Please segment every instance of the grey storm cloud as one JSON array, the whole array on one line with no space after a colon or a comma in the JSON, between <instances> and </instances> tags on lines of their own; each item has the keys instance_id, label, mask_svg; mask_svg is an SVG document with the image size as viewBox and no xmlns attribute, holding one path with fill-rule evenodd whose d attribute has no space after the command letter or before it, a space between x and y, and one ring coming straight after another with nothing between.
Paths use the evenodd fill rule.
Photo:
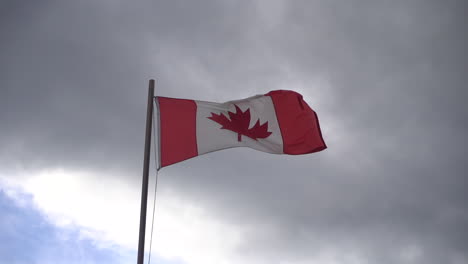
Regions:
<instances>
[{"instance_id":1,"label":"grey storm cloud","mask_svg":"<svg viewBox=\"0 0 468 264\"><path fill-rule=\"evenodd\" d=\"M317 154L295 157L270 155L246 149L235 149L209 154L163 169L160 176L161 186L169 186L206 207L217 217L250 230L238 254L251 256L257 263L302 262L326 252L335 252L337 263L353 263L354 256L366 263L468 263L468 236L462 231L468 229L466 162L468 110L466 106L467 92L467 36L465 32L467 4L463 1L261 1L251 3L228 1L140 1L136 2L74 1L5 1L0 6L0 59L0 165L4 171L58 167L74 169L112 170L129 179L138 187L140 181L147 80L156 77L156 93L164 96L219 101L238 99L276 89L287 89L287 83L303 83L302 91L319 115L328 149Z\"/></svg>"}]
</instances>

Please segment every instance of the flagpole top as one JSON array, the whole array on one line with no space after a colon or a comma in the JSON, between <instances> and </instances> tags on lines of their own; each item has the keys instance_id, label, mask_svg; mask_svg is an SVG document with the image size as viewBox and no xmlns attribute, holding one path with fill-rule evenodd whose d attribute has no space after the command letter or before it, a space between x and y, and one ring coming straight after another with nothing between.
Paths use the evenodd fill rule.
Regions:
<instances>
[{"instance_id":1,"label":"flagpole top","mask_svg":"<svg viewBox=\"0 0 468 264\"><path fill-rule=\"evenodd\" d=\"M150 79L149 82L149 88L150 92L149 92L152 98L154 94L155 81L154 79Z\"/></svg>"}]
</instances>

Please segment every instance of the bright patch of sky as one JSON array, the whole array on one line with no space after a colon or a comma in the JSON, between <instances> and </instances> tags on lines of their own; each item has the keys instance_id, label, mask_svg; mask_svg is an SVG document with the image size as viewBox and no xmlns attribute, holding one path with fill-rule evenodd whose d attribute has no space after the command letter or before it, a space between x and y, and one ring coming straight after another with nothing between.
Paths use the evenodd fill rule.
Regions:
<instances>
[{"instance_id":1,"label":"bright patch of sky","mask_svg":"<svg viewBox=\"0 0 468 264\"><path fill-rule=\"evenodd\" d=\"M78 228L64 227L59 227L51 223L48 218L34 207L32 194L20 193L16 192L15 197L22 199L19 201L13 198L8 195L9 191L0 186L0 254L1 258L0 263L87 263L132 263L136 259L136 255L133 251L117 246L106 248L98 246L92 239L84 237Z\"/></svg>"},{"instance_id":2,"label":"bright patch of sky","mask_svg":"<svg viewBox=\"0 0 468 264\"><path fill-rule=\"evenodd\" d=\"M69 172L62 169L54 169L31 175L19 183L0 176L0 185L2 189L2 211L8 212L2 216L2 228L11 229L11 233L4 233L4 241L17 239L18 249L9 250L11 260L17 261L21 244L28 243L32 244L38 239L47 241L53 236L52 242L45 243L39 242L35 252L50 263L54 263L53 252L60 251L61 255L54 257L59 258L70 257L80 263L107 263L99 258L99 251L111 258L108 263L120 263L115 259L134 262L136 258L134 252L137 248L138 228L138 210L139 194L118 180L108 177L104 180L85 172ZM158 195L158 203L155 224L153 246L154 263L176 264L183 263L227 263L225 256L232 256L236 246L240 242L241 230L215 220L203 209L179 198L174 192L162 190ZM146 251L148 250L151 224L151 199L147 221ZM24 225L28 226L24 231L20 228ZM68 254L68 248L73 252ZM16 229L8 227L13 225Z\"/></svg>"}]
</instances>

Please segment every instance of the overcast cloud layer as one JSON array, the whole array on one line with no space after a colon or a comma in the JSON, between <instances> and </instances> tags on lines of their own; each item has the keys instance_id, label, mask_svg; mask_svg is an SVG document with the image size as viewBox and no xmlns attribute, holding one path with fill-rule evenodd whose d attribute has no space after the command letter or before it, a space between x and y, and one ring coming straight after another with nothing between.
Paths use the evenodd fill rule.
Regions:
<instances>
[{"instance_id":1,"label":"overcast cloud layer","mask_svg":"<svg viewBox=\"0 0 468 264\"><path fill-rule=\"evenodd\" d=\"M303 156L277 156L246 149L233 149L208 154L161 170L159 187L164 197L202 208L208 222L198 225L210 229L211 221L228 231L230 250L215 247L203 253L216 255L214 262L235 263L468 263L468 253L467 160L468 109L467 104L467 3L463 1L252 1L4 1L0 3L0 177L19 184L47 170L87 172L95 183L118 181L130 189L125 197L137 212L140 186L147 87L148 79L155 78L157 95L220 102L243 98L277 89L291 89L301 93L318 114L328 150ZM186 263L209 263L209 259L190 259L182 253L188 249L180 245L179 252L167 254ZM106 198L113 186L105 186L92 193ZM201 231L193 240L211 246ZM34 184L22 188L34 194ZM153 249L164 256L165 247ZM128 229L138 231L135 220ZM107 200L110 206L115 207L116 200ZM129 246L116 238L114 243ZM129 245L135 245L137 233ZM100 213L107 214L104 205Z\"/></svg>"}]
</instances>

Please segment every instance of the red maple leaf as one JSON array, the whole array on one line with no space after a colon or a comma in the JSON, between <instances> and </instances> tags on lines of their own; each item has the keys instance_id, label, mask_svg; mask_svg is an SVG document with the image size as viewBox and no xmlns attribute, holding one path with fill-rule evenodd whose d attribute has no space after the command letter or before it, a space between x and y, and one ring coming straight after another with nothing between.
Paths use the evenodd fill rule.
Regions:
<instances>
[{"instance_id":1,"label":"red maple leaf","mask_svg":"<svg viewBox=\"0 0 468 264\"><path fill-rule=\"evenodd\" d=\"M256 140L259 138L266 138L272 134L272 132L268 132L268 122L263 123L265 124L260 125L260 120L258 119L254 126L249 129L250 121L250 109L248 109L244 112L235 104L236 111L235 113L228 111L229 119L222 113L218 114L212 113L212 117L206 117L222 125L221 129L225 129L230 130L238 134L238 141L241 141L241 136L244 135L253 139Z\"/></svg>"}]
</instances>

